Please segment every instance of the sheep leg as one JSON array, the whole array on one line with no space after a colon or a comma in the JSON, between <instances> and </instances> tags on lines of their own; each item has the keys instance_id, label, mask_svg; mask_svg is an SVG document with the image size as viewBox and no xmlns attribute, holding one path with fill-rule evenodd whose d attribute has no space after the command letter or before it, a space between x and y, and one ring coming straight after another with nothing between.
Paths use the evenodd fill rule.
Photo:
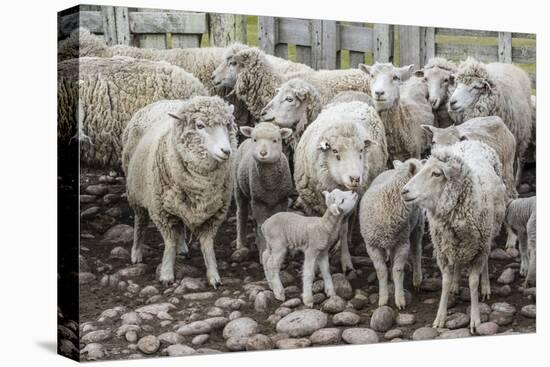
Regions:
<instances>
[{"instance_id":1,"label":"sheep leg","mask_svg":"<svg viewBox=\"0 0 550 367\"><path fill-rule=\"evenodd\" d=\"M450 288L450 293L454 295L458 294L460 289L461 268L460 264L455 263L453 271L451 289Z\"/></svg>"},{"instance_id":2,"label":"sheep leg","mask_svg":"<svg viewBox=\"0 0 550 367\"><path fill-rule=\"evenodd\" d=\"M397 308L401 310L405 308L406 302L403 284L404 280L404 268L408 258L409 254L410 247L410 243L407 242L400 245L394 249L392 271L393 275L395 304Z\"/></svg>"},{"instance_id":3,"label":"sheep leg","mask_svg":"<svg viewBox=\"0 0 550 367\"><path fill-rule=\"evenodd\" d=\"M477 257L472 265L471 270L469 276L469 283L471 303L470 325L470 329L471 333L474 333L477 327L481 324L479 304L479 289L480 277L483 267L486 262L486 256L488 255L484 254Z\"/></svg>"},{"instance_id":4,"label":"sheep leg","mask_svg":"<svg viewBox=\"0 0 550 367\"><path fill-rule=\"evenodd\" d=\"M167 286L174 281L174 268L176 256L176 249L178 237L178 232L177 225L171 222L167 223L166 222L162 224L157 224L157 228L158 228L163 238L164 242L164 251L161 265L160 274L160 282Z\"/></svg>"},{"instance_id":5,"label":"sheep leg","mask_svg":"<svg viewBox=\"0 0 550 367\"><path fill-rule=\"evenodd\" d=\"M267 273L269 274L269 278L268 282L270 282L276 299L280 301L285 301L284 289L280 277L280 269L284 260L287 250L285 244L271 243L270 252L269 256L264 264L266 268Z\"/></svg>"},{"instance_id":6,"label":"sheep leg","mask_svg":"<svg viewBox=\"0 0 550 367\"><path fill-rule=\"evenodd\" d=\"M489 275L488 262L488 256L485 256L485 259L481 275L481 297L482 301L488 300L490 299L491 291Z\"/></svg>"},{"instance_id":7,"label":"sheep leg","mask_svg":"<svg viewBox=\"0 0 550 367\"><path fill-rule=\"evenodd\" d=\"M256 244L258 251L260 262L262 261L263 252L265 251L266 247L265 238L261 229L262 224L267 220L270 216L271 211L265 206L256 202L252 202L253 213L254 219L256 223Z\"/></svg>"},{"instance_id":8,"label":"sheep leg","mask_svg":"<svg viewBox=\"0 0 550 367\"><path fill-rule=\"evenodd\" d=\"M214 248L214 240L215 234L210 231L200 235L199 239L204 260L207 272L207 278L210 284L215 288L221 285L221 280L217 269L217 265Z\"/></svg>"},{"instance_id":9,"label":"sheep leg","mask_svg":"<svg viewBox=\"0 0 550 367\"><path fill-rule=\"evenodd\" d=\"M330 271L330 267L328 255L328 251L324 251L319 255L318 260L318 265L321 272L324 283L324 287L325 293L328 297L334 297L336 294L333 283L332 278Z\"/></svg>"},{"instance_id":10,"label":"sheep leg","mask_svg":"<svg viewBox=\"0 0 550 367\"><path fill-rule=\"evenodd\" d=\"M143 262L143 246L145 231L147 225L149 220L149 216L147 210L141 207L134 207L134 234L133 245L131 251L131 262L134 264Z\"/></svg>"},{"instance_id":11,"label":"sheep leg","mask_svg":"<svg viewBox=\"0 0 550 367\"><path fill-rule=\"evenodd\" d=\"M413 229L410 236L410 247L412 255L413 275L413 287L418 291L422 281L422 239L424 232L424 222L423 217Z\"/></svg>"},{"instance_id":12,"label":"sheep leg","mask_svg":"<svg viewBox=\"0 0 550 367\"><path fill-rule=\"evenodd\" d=\"M506 225L507 236L507 240L506 245L505 247L507 252L511 252L516 249L517 236L509 225Z\"/></svg>"},{"instance_id":13,"label":"sheep leg","mask_svg":"<svg viewBox=\"0 0 550 367\"><path fill-rule=\"evenodd\" d=\"M304 305L308 307L313 307L313 301L312 286L314 278L315 265L318 252L317 252L310 249L305 251L303 270L303 290L302 297Z\"/></svg>"},{"instance_id":14,"label":"sheep leg","mask_svg":"<svg viewBox=\"0 0 550 367\"><path fill-rule=\"evenodd\" d=\"M524 286L526 288L531 284L535 285L536 281L536 217L532 216L527 223L527 230L529 258L529 264Z\"/></svg>"},{"instance_id":15,"label":"sheep leg","mask_svg":"<svg viewBox=\"0 0 550 367\"><path fill-rule=\"evenodd\" d=\"M249 202L242 195L238 189L235 189L236 215L236 223L237 233L236 246L237 250L239 249L246 248L246 240L247 224L249 212Z\"/></svg>"},{"instance_id":16,"label":"sheep leg","mask_svg":"<svg viewBox=\"0 0 550 367\"><path fill-rule=\"evenodd\" d=\"M384 251L381 249L368 244L366 246L367 252L373 263L374 267L376 271L379 284L379 306L387 305L389 296L388 287L388 271L385 260Z\"/></svg>"},{"instance_id":17,"label":"sheep leg","mask_svg":"<svg viewBox=\"0 0 550 367\"><path fill-rule=\"evenodd\" d=\"M188 260L190 258L188 242L191 243L192 237L191 232L183 223L180 225L180 229L178 235L177 255L185 256Z\"/></svg>"},{"instance_id":18,"label":"sheep leg","mask_svg":"<svg viewBox=\"0 0 550 367\"><path fill-rule=\"evenodd\" d=\"M343 220L340 232L341 260L341 264L343 273L347 275L347 274L354 273L355 271L351 258L348 245L348 226L350 221L349 217Z\"/></svg>"},{"instance_id":19,"label":"sheep leg","mask_svg":"<svg viewBox=\"0 0 550 367\"><path fill-rule=\"evenodd\" d=\"M527 236L526 232L523 230L518 232L519 245L520 251L521 264L520 265L520 275L522 276L526 276L528 271L529 262L528 249L528 243Z\"/></svg>"},{"instance_id":20,"label":"sheep leg","mask_svg":"<svg viewBox=\"0 0 550 367\"><path fill-rule=\"evenodd\" d=\"M442 291L439 305L436 317L433 324L433 328L444 328L447 314L448 302L448 297L449 297L452 279L452 270L453 270L446 260L441 259L438 255L437 260L442 273Z\"/></svg>"}]
</instances>

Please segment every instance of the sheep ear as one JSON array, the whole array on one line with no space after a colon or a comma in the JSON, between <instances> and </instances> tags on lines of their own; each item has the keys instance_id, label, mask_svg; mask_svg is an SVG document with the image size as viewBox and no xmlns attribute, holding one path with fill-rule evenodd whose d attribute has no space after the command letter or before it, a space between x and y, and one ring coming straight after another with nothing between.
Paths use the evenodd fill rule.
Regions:
<instances>
[{"instance_id":1,"label":"sheep ear","mask_svg":"<svg viewBox=\"0 0 550 367\"><path fill-rule=\"evenodd\" d=\"M368 149L372 147L373 146L378 144L377 142L369 139L365 139L364 142L365 149Z\"/></svg>"},{"instance_id":2,"label":"sheep ear","mask_svg":"<svg viewBox=\"0 0 550 367\"><path fill-rule=\"evenodd\" d=\"M454 74L450 74L449 77L449 85L454 85L455 83L455 76Z\"/></svg>"},{"instance_id":3,"label":"sheep ear","mask_svg":"<svg viewBox=\"0 0 550 367\"><path fill-rule=\"evenodd\" d=\"M330 149L330 144L325 140L324 140L319 143L319 149L321 149L323 151L328 151L326 150Z\"/></svg>"},{"instance_id":4,"label":"sheep ear","mask_svg":"<svg viewBox=\"0 0 550 367\"><path fill-rule=\"evenodd\" d=\"M251 137L253 129L252 127L248 126L241 126L240 129L241 133L246 137Z\"/></svg>"},{"instance_id":5,"label":"sheep ear","mask_svg":"<svg viewBox=\"0 0 550 367\"><path fill-rule=\"evenodd\" d=\"M308 91L304 88L300 88L296 90L295 89L295 94L296 98L300 100L300 101L304 101L306 99Z\"/></svg>"},{"instance_id":6,"label":"sheep ear","mask_svg":"<svg viewBox=\"0 0 550 367\"><path fill-rule=\"evenodd\" d=\"M234 107L235 109L234 105L231 104L227 107L229 107L230 114L233 115L234 113Z\"/></svg>"},{"instance_id":7,"label":"sheep ear","mask_svg":"<svg viewBox=\"0 0 550 367\"><path fill-rule=\"evenodd\" d=\"M460 166L457 162L450 160L444 166L442 170L444 175L447 179L452 179L456 177L458 177L460 170Z\"/></svg>"},{"instance_id":8,"label":"sheep ear","mask_svg":"<svg viewBox=\"0 0 550 367\"><path fill-rule=\"evenodd\" d=\"M177 115L172 113L168 113L169 116L181 122L186 122L183 118Z\"/></svg>"},{"instance_id":9,"label":"sheep ear","mask_svg":"<svg viewBox=\"0 0 550 367\"><path fill-rule=\"evenodd\" d=\"M280 131L282 139L286 139L288 138L292 135L293 131L292 129L288 128L281 128Z\"/></svg>"},{"instance_id":10,"label":"sheep ear","mask_svg":"<svg viewBox=\"0 0 550 367\"><path fill-rule=\"evenodd\" d=\"M422 128L429 137L433 137L436 128L434 126L425 124L422 124L421 126Z\"/></svg>"},{"instance_id":11,"label":"sheep ear","mask_svg":"<svg viewBox=\"0 0 550 367\"><path fill-rule=\"evenodd\" d=\"M403 163L402 161L398 160L393 160L393 166L395 169L402 165Z\"/></svg>"},{"instance_id":12,"label":"sheep ear","mask_svg":"<svg viewBox=\"0 0 550 367\"><path fill-rule=\"evenodd\" d=\"M423 159L419 162L423 165L425 165L427 163L427 159Z\"/></svg>"},{"instance_id":13,"label":"sheep ear","mask_svg":"<svg viewBox=\"0 0 550 367\"><path fill-rule=\"evenodd\" d=\"M401 81L403 81L403 82L409 79L411 75L415 65L414 64L410 64L410 65L405 66L397 69L400 76Z\"/></svg>"},{"instance_id":14,"label":"sheep ear","mask_svg":"<svg viewBox=\"0 0 550 367\"><path fill-rule=\"evenodd\" d=\"M414 73L415 76L421 78L425 77L424 76L424 71L422 70L416 70Z\"/></svg>"},{"instance_id":15,"label":"sheep ear","mask_svg":"<svg viewBox=\"0 0 550 367\"><path fill-rule=\"evenodd\" d=\"M371 66L364 64L359 64L358 67L361 71L365 72L367 75L372 76L371 71Z\"/></svg>"},{"instance_id":16,"label":"sheep ear","mask_svg":"<svg viewBox=\"0 0 550 367\"><path fill-rule=\"evenodd\" d=\"M409 162L409 171L411 175L415 175L417 172L417 166L415 162Z\"/></svg>"}]
</instances>

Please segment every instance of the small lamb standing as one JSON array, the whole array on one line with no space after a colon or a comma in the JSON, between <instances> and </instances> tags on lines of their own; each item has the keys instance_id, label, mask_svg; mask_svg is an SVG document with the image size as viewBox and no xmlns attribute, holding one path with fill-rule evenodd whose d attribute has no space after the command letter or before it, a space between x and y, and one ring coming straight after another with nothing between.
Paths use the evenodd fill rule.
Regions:
<instances>
[{"instance_id":1,"label":"small lamb standing","mask_svg":"<svg viewBox=\"0 0 550 367\"><path fill-rule=\"evenodd\" d=\"M453 284L459 284L452 279L459 279L461 267L469 267L469 282L471 302L470 329L473 333L481 323L480 316L478 289L481 275L481 298L490 297L490 284L488 272L488 257L492 241L499 232L504 218L505 210L505 187L500 176L500 163L493 149L483 143L475 141L463 141L448 147L442 147L433 151L431 156L420 171L405 185L401 194L406 203L418 205L426 209L435 256L442 273L442 294L436 318L433 324L433 328L441 328L445 326L448 299Z\"/></svg>"},{"instance_id":2,"label":"small lamb standing","mask_svg":"<svg viewBox=\"0 0 550 367\"><path fill-rule=\"evenodd\" d=\"M315 273L315 265L317 261L323 278L326 296L331 297L336 295L330 272L328 253L338 242L340 229L344 224L344 218L355 208L358 198L358 194L351 191L343 191L335 189L331 192L323 191L327 209L322 217L307 217L289 212L275 214L264 222L261 229L266 239L267 248L263 255L263 262L266 278L277 299L281 301L285 300L284 290L279 273L287 251L291 249L296 249L304 252L303 279L303 303L308 307L313 307L312 285Z\"/></svg>"},{"instance_id":3,"label":"small lamb standing","mask_svg":"<svg viewBox=\"0 0 550 367\"><path fill-rule=\"evenodd\" d=\"M495 63L485 64L470 57L460 64L455 78L457 85L449 101L448 107L452 117L459 123L475 117L492 116L500 117L515 137L516 141L516 169L515 174L516 184L519 184L523 164L530 139L532 126L531 85L530 80L526 72L511 64L501 63Z\"/></svg>"},{"instance_id":4,"label":"small lamb standing","mask_svg":"<svg viewBox=\"0 0 550 367\"><path fill-rule=\"evenodd\" d=\"M525 283L526 288L531 284L535 285L536 279L536 196L526 198L521 198L510 201L507 206L506 211L505 221L517 234L519 239L521 259L520 275L526 276Z\"/></svg>"},{"instance_id":5,"label":"small lamb standing","mask_svg":"<svg viewBox=\"0 0 550 367\"><path fill-rule=\"evenodd\" d=\"M375 107L385 125L387 143L390 162L396 160L404 161L410 158L419 158L423 148L423 132L420 125L424 124L433 125L433 115L425 105L427 101L422 102L411 95L400 95L400 87L402 83L409 79L413 65L398 68L389 63L377 63L371 66L360 63L359 68L370 77L371 93L375 103Z\"/></svg>"},{"instance_id":6,"label":"small lamb standing","mask_svg":"<svg viewBox=\"0 0 550 367\"><path fill-rule=\"evenodd\" d=\"M430 59L428 63L424 66L422 70L417 70L414 75L423 79L427 85L429 102L432 108L434 116L434 126L441 128L447 127L453 124L447 108L447 102L454 91L455 84L454 81L457 68L455 64L442 57L435 57Z\"/></svg>"},{"instance_id":7,"label":"small lamb standing","mask_svg":"<svg viewBox=\"0 0 550 367\"><path fill-rule=\"evenodd\" d=\"M214 251L214 239L220 226L225 219L231 200L233 185L231 174L232 151L236 149L236 128L233 115L233 108L218 97L195 97L185 101L161 101L147 106L136 113L125 130L123 136L123 169L126 175L128 200L134 211L134 242L131 254L132 263L141 263L144 232L150 217L163 237L165 247L160 272L160 281L166 284L174 281L174 268L177 246L185 247L184 225L199 239L207 271L207 279L214 288L221 284Z\"/></svg>"},{"instance_id":8,"label":"small lamb standing","mask_svg":"<svg viewBox=\"0 0 550 367\"><path fill-rule=\"evenodd\" d=\"M421 262L422 250L422 239L424 232L424 211L418 205L406 203L401 196L401 192L404 186L422 167L421 161L413 158L404 162L394 161L394 169L383 172L372 183L363 196L360 203L359 216L361 233L365 242L368 255L372 259L377 275L379 283L379 306L387 305L389 296L388 287L388 271L386 263L389 258L392 265L392 275L394 286L395 305L399 309L405 308L406 304L403 286L404 276L404 268L409 257L409 253L412 249L413 277L413 284L415 288L419 287L422 280Z\"/></svg>"},{"instance_id":9,"label":"small lamb standing","mask_svg":"<svg viewBox=\"0 0 550 367\"><path fill-rule=\"evenodd\" d=\"M249 138L240 145L235 155L233 171L235 185L234 189L236 205L237 229L237 250L245 248L246 231L249 208L256 223L256 241L261 262L263 252L265 248L265 241L260 228L264 221L275 213L286 211L288 207L288 198L293 190L292 179L287 158L282 152L282 141L292 135L292 129L282 128L267 122L261 122L255 128L244 126L240 128L243 135Z\"/></svg>"}]
</instances>

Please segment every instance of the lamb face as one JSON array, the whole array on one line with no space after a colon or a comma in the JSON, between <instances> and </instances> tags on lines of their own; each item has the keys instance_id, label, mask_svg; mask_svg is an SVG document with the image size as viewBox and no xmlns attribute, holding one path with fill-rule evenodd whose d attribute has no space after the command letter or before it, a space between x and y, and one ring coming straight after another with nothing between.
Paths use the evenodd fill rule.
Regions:
<instances>
[{"instance_id":1,"label":"lamb face","mask_svg":"<svg viewBox=\"0 0 550 367\"><path fill-rule=\"evenodd\" d=\"M375 63L374 65L370 66L362 64L359 65L360 69L366 73L371 78L370 86L375 105L377 111L389 110L398 101L400 96L399 91L399 87L401 83L409 78L414 65L397 68L390 63Z\"/></svg>"},{"instance_id":2,"label":"lamb face","mask_svg":"<svg viewBox=\"0 0 550 367\"><path fill-rule=\"evenodd\" d=\"M278 129L279 127L271 123L265 122L257 124L254 128L247 126L240 127L240 129L244 136L252 138L252 153L253 157L257 162L264 163L272 163L277 162L280 160L282 153L282 140L287 138L292 134L292 130L287 128Z\"/></svg>"},{"instance_id":3,"label":"lamb face","mask_svg":"<svg viewBox=\"0 0 550 367\"><path fill-rule=\"evenodd\" d=\"M451 71L437 67L428 68L415 72L415 76L423 78L423 81L428 85L428 98L433 110L437 110L439 106L446 103L449 89L454 83L454 77Z\"/></svg>"},{"instance_id":4,"label":"lamb face","mask_svg":"<svg viewBox=\"0 0 550 367\"><path fill-rule=\"evenodd\" d=\"M327 191L323 191L327 208L331 211L333 215L340 216L340 215L345 216L349 214L355 207L358 199L358 193L351 191L344 191L337 189L333 189L330 193Z\"/></svg>"},{"instance_id":5,"label":"lamb face","mask_svg":"<svg viewBox=\"0 0 550 367\"><path fill-rule=\"evenodd\" d=\"M302 82L295 80L290 80L277 89L275 97L265 106L261 114L263 120L273 122L282 127L292 127L299 123L300 119L307 113L307 106L308 102L307 97L311 90Z\"/></svg>"},{"instance_id":6,"label":"lamb face","mask_svg":"<svg viewBox=\"0 0 550 367\"><path fill-rule=\"evenodd\" d=\"M333 181L338 185L343 186L350 190L357 190L362 183L363 172L364 170L365 150L372 142L367 139L362 140L358 137L334 136L328 136L320 140L319 148L322 152L323 164L329 173Z\"/></svg>"},{"instance_id":7,"label":"lamb face","mask_svg":"<svg viewBox=\"0 0 550 367\"><path fill-rule=\"evenodd\" d=\"M434 211L443 194L446 185L449 180L456 176L456 172L459 168L452 163L443 162L433 157L425 163L420 171L414 176L409 181L403 188L401 195L404 202L408 205L416 204L421 207Z\"/></svg>"}]
</instances>

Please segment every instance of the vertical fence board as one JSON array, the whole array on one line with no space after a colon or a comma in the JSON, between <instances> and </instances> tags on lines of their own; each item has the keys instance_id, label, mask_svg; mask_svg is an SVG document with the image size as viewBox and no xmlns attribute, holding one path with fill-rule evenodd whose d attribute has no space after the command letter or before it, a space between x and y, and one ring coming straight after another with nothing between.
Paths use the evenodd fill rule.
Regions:
<instances>
[{"instance_id":1,"label":"vertical fence board","mask_svg":"<svg viewBox=\"0 0 550 367\"><path fill-rule=\"evenodd\" d=\"M408 26L398 25L399 49L399 65L403 66L411 64L414 64L416 68L421 68L421 52L422 54L421 46L420 27L414 26Z\"/></svg>"},{"instance_id":2,"label":"vertical fence board","mask_svg":"<svg viewBox=\"0 0 550 367\"><path fill-rule=\"evenodd\" d=\"M323 69L334 69L339 67L340 56L338 51L339 47L338 43L337 26L336 21L324 20L322 22L322 40L321 44L322 64L321 64Z\"/></svg>"},{"instance_id":3,"label":"vertical fence board","mask_svg":"<svg viewBox=\"0 0 550 367\"><path fill-rule=\"evenodd\" d=\"M512 63L512 32L498 32L498 61L505 63Z\"/></svg>"},{"instance_id":4,"label":"vertical fence board","mask_svg":"<svg viewBox=\"0 0 550 367\"><path fill-rule=\"evenodd\" d=\"M148 48L163 49L167 48L166 39L166 34L140 34L137 44L138 42L139 47L144 48ZM164 10L144 8L140 8L136 10L139 12L161 12Z\"/></svg>"},{"instance_id":5,"label":"vertical fence board","mask_svg":"<svg viewBox=\"0 0 550 367\"><path fill-rule=\"evenodd\" d=\"M288 59L288 44L278 44L275 46L274 55L275 56L276 56L281 58Z\"/></svg>"},{"instance_id":6,"label":"vertical fence board","mask_svg":"<svg viewBox=\"0 0 550 367\"><path fill-rule=\"evenodd\" d=\"M422 56L421 63L420 67L423 67L431 58L435 57L435 29L432 27L423 27L422 30L423 39L422 40L422 49L423 51Z\"/></svg>"},{"instance_id":7,"label":"vertical fence board","mask_svg":"<svg viewBox=\"0 0 550 367\"><path fill-rule=\"evenodd\" d=\"M117 44L130 45L130 36L131 38L130 32L128 11L128 7L115 7L115 14L116 30Z\"/></svg>"},{"instance_id":8,"label":"vertical fence board","mask_svg":"<svg viewBox=\"0 0 550 367\"><path fill-rule=\"evenodd\" d=\"M112 45L116 44L117 39L116 38L116 29L115 12L114 7L110 6L105 6L101 9L103 28L104 38L107 45Z\"/></svg>"},{"instance_id":9,"label":"vertical fence board","mask_svg":"<svg viewBox=\"0 0 550 367\"><path fill-rule=\"evenodd\" d=\"M317 70L322 68L322 51L321 53L322 45L322 20L311 20L310 36L311 42L311 58L312 62L311 66Z\"/></svg>"},{"instance_id":10,"label":"vertical fence board","mask_svg":"<svg viewBox=\"0 0 550 367\"><path fill-rule=\"evenodd\" d=\"M296 45L296 61L307 65L310 66L312 65L311 54L311 47L307 46L304 46Z\"/></svg>"},{"instance_id":11,"label":"vertical fence board","mask_svg":"<svg viewBox=\"0 0 550 367\"><path fill-rule=\"evenodd\" d=\"M258 26L259 46L262 50L269 54L273 55L275 52L275 46L277 42L278 36L277 38L278 29L277 24L277 20L273 17L260 16L258 19Z\"/></svg>"},{"instance_id":12,"label":"vertical fence board","mask_svg":"<svg viewBox=\"0 0 550 367\"><path fill-rule=\"evenodd\" d=\"M209 24L209 45L214 46L225 47L235 42L246 43L247 38L246 25L246 16L229 14L210 13L208 18Z\"/></svg>"},{"instance_id":13,"label":"vertical fence board","mask_svg":"<svg viewBox=\"0 0 550 367\"><path fill-rule=\"evenodd\" d=\"M393 44L390 40L390 25L380 24L375 24L373 28L373 43L372 47L373 53L373 61L384 62L390 62L390 55L393 55Z\"/></svg>"},{"instance_id":14,"label":"vertical fence board","mask_svg":"<svg viewBox=\"0 0 550 367\"><path fill-rule=\"evenodd\" d=\"M365 55L365 53L361 52L350 51L350 55L349 60L350 68L357 68L360 63L364 63Z\"/></svg>"}]
</instances>

